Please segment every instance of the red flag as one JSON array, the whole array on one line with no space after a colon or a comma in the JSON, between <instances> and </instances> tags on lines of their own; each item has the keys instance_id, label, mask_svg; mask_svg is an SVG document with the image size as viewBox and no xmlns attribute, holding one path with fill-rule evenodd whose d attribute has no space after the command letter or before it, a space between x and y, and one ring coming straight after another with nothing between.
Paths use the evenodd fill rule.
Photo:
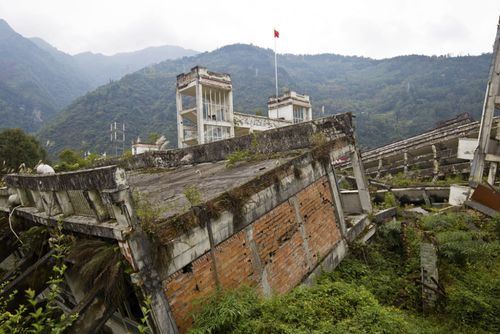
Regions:
<instances>
[{"instance_id":1,"label":"red flag","mask_svg":"<svg viewBox=\"0 0 500 334\"><path fill-rule=\"evenodd\" d=\"M274 30L274 36L275 38L279 38L279 33L275 28Z\"/></svg>"}]
</instances>

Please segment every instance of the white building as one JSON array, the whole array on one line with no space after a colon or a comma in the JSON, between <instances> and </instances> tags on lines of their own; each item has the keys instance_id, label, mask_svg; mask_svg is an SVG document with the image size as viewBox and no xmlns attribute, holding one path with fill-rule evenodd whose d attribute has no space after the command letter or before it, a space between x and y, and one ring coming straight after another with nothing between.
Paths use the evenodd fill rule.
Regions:
<instances>
[{"instance_id":1,"label":"white building","mask_svg":"<svg viewBox=\"0 0 500 334\"><path fill-rule=\"evenodd\" d=\"M268 112L269 118L276 119L282 119L294 123L298 123L312 120L312 108L309 96L296 93L296 92L291 91L277 97L274 96L269 98L268 103Z\"/></svg>"},{"instance_id":2,"label":"white building","mask_svg":"<svg viewBox=\"0 0 500 334\"><path fill-rule=\"evenodd\" d=\"M263 131L312 119L312 111L309 97L292 92L287 93L277 98L273 97L269 99L268 105L269 109L269 117L259 116L242 113L233 112L233 99L231 78L229 74L213 72L197 65L189 73L177 75L176 94L178 141L178 148L196 145L243 135L250 133Z\"/></svg>"}]
</instances>

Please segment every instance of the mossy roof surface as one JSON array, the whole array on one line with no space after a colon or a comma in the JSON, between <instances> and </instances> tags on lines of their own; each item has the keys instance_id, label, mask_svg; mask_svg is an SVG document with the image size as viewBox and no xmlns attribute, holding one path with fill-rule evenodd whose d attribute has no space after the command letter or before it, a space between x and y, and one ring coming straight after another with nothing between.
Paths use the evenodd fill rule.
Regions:
<instances>
[{"instance_id":1,"label":"mossy roof surface","mask_svg":"<svg viewBox=\"0 0 500 334\"><path fill-rule=\"evenodd\" d=\"M227 161L222 161L183 166L173 169L158 169L134 170L127 172L127 178L133 192L138 194L140 199L159 209L161 213L161 218L167 218L187 210L191 205L185 194L185 190L190 187L200 194L201 204L217 197L225 192L240 186L266 173L291 160L295 155L258 161L240 162L231 167L226 166Z\"/></svg>"}]
</instances>

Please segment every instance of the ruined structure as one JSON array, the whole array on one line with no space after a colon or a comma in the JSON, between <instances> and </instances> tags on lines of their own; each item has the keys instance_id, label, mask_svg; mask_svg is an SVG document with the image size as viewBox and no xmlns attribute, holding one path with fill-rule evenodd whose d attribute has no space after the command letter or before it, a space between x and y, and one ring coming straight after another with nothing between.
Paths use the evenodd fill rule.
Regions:
<instances>
[{"instance_id":1,"label":"ruined structure","mask_svg":"<svg viewBox=\"0 0 500 334\"><path fill-rule=\"evenodd\" d=\"M213 72L197 65L189 73L177 75L176 98L177 114L178 148L201 144L267 130L305 121L312 120L312 111L309 97L292 92L285 93L283 96L270 98L268 103L269 111L269 117L259 116L234 112L233 106L232 82L229 74Z\"/></svg>"},{"instance_id":2,"label":"ruined structure","mask_svg":"<svg viewBox=\"0 0 500 334\"><path fill-rule=\"evenodd\" d=\"M487 85L478 139L471 168L471 180L476 184L481 182L482 180L486 162L489 162L489 170L488 181L490 185L494 185L497 172L497 167L500 160L500 131L494 122L495 109L500 107L500 17L497 27L497 32L495 37L492 61L490 68L489 79Z\"/></svg>"},{"instance_id":3,"label":"ruined structure","mask_svg":"<svg viewBox=\"0 0 500 334\"><path fill-rule=\"evenodd\" d=\"M158 333L184 333L191 325L192 302L221 288L231 288L244 284L257 287L265 294L286 292L301 283L309 281L322 270L332 270L344 257L350 243L371 224L368 215L372 209L367 186L355 138L351 114L342 114L262 132L186 148L135 155L114 165L79 171L40 176L26 175L8 175L5 180L9 188L0 191L0 210L10 212L6 198L11 194L18 197L20 206L11 211L13 215L27 224L53 226L61 220L64 230L78 238L98 238L116 244L132 268L130 279L144 294L152 296L152 325ZM339 190L333 164L342 156L350 156L357 190L344 193ZM88 309L79 304L84 302L85 291L76 291L79 275L73 275L68 285L78 305L67 305L69 309L79 308L83 317ZM109 316L110 312L101 312L91 330L95 331ZM128 324L133 324L135 320L122 315Z\"/></svg>"},{"instance_id":4,"label":"ruined structure","mask_svg":"<svg viewBox=\"0 0 500 334\"><path fill-rule=\"evenodd\" d=\"M475 122L466 114L462 114L453 119L442 122L434 129L424 133L377 148L363 152L363 162L367 176L377 178L389 174L416 172L422 176L436 179L445 175L470 173L470 163L467 159L475 149L460 148L459 143L463 137L471 138L472 144L476 143L479 130L480 122ZM500 122L500 118L495 118L494 123L497 128Z\"/></svg>"}]
</instances>

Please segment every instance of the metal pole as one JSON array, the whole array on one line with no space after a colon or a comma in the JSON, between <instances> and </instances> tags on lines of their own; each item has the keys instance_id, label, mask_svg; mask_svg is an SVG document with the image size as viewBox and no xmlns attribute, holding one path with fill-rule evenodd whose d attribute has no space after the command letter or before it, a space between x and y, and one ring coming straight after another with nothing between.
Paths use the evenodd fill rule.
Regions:
<instances>
[{"instance_id":1,"label":"metal pole","mask_svg":"<svg viewBox=\"0 0 500 334\"><path fill-rule=\"evenodd\" d=\"M274 40L275 62L275 82L276 94L276 98L278 98L278 84L277 67L277 59L276 42L276 36L274 36Z\"/></svg>"}]
</instances>

